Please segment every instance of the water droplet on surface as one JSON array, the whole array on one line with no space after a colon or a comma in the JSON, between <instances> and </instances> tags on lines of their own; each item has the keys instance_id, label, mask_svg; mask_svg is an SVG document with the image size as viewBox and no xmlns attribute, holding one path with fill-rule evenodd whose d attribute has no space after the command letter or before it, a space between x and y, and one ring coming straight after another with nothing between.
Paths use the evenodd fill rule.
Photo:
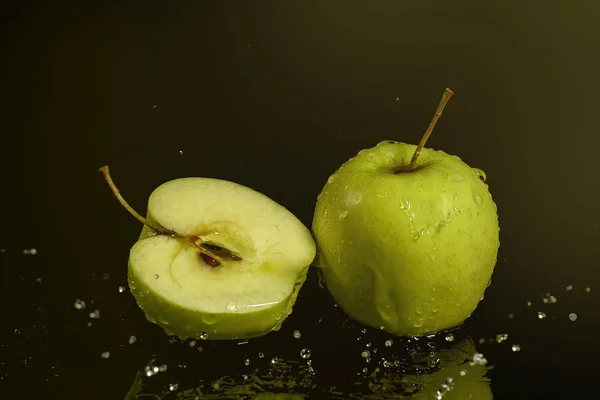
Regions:
<instances>
[{"instance_id":1,"label":"water droplet on surface","mask_svg":"<svg viewBox=\"0 0 600 400\"><path fill-rule=\"evenodd\" d=\"M531 301L527 301L527 306L531 306L532 305Z\"/></svg>"},{"instance_id":2,"label":"water droplet on surface","mask_svg":"<svg viewBox=\"0 0 600 400\"><path fill-rule=\"evenodd\" d=\"M300 352L300 356L304 359L309 359L311 356L311 350L307 348L303 348Z\"/></svg>"},{"instance_id":3,"label":"water droplet on surface","mask_svg":"<svg viewBox=\"0 0 600 400\"><path fill-rule=\"evenodd\" d=\"M108 359L110 356L110 352L108 351L106 351L101 354L101 358Z\"/></svg>"},{"instance_id":4,"label":"water droplet on surface","mask_svg":"<svg viewBox=\"0 0 600 400\"><path fill-rule=\"evenodd\" d=\"M362 350L361 356L362 358L366 359L371 357L371 353L370 350L364 350L363 352Z\"/></svg>"},{"instance_id":5,"label":"water droplet on surface","mask_svg":"<svg viewBox=\"0 0 600 400\"><path fill-rule=\"evenodd\" d=\"M258 353L258 357L262 359L263 358L265 357L264 353L260 352Z\"/></svg>"},{"instance_id":6,"label":"water droplet on surface","mask_svg":"<svg viewBox=\"0 0 600 400\"><path fill-rule=\"evenodd\" d=\"M273 357L270 362L273 365L277 364L279 360L278 357Z\"/></svg>"},{"instance_id":7,"label":"water droplet on surface","mask_svg":"<svg viewBox=\"0 0 600 400\"><path fill-rule=\"evenodd\" d=\"M83 300L77 299L74 304L74 307L79 310L84 309L85 309L86 305L86 304Z\"/></svg>"},{"instance_id":8,"label":"water droplet on surface","mask_svg":"<svg viewBox=\"0 0 600 400\"><path fill-rule=\"evenodd\" d=\"M497 343L501 343L506 340L508 339L508 334L500 334L496 335L496 341Z\"/></svg>"},{"instance_id":9,"label":"water droplet on surface","mask_svg":"<svg viewBox=\"0 0 600 400\"><path fill-rule=\"evenodd\" d=\"M573 285L568 285L564 288L568 291L571 291L573 289Z\"/></svg>"},{"instance_id":10,"label":"water droplet on surface","mask_svg":"<svg viewBox=\"0 0 600 400\"><path fill-rule=\"evenodd\" d=\"M131 335L128 340L128 342L130 345L136 342L137 341L137 337L133 335Z\"/></svg>"},{"instance_id":11,"label":"water droplet on surface","mask_svg":"<svg viewBox=\"0 0 600 400\"><path fill-rule=\"evenodd\" d=\"M508 318L511 319L515 318L513 317L515 316L511 313L512 314L508 314Z\"/></svg>"},{"instance_id":12,"label":"water droplet on surface","mask_svg":"<svg viewBox=\"0 0 600 400\"><path fill-rule=\"evenodd\" d=\"M245 359L244 361L244 365L247 366L249 366L251 362L251 360L249 359Z\"/></svg>"},{"instance_id":13,"label":"water droplet on surface","mask_svg":"<svg viewBox=\"0 0 600 400\"><path fill-rule=\"evenodd\" d=\"M366 328L363 328L361 331L362 334L366 334L367 331Z\"/></svg>"},{"instance_id":14,"label":"water droplet on surface","mask_svg":"<svg viewBox=\"0 0 600 400\"><path fill-rule=\"evenodd\" d=\"M197 344L196 340L192 340L187 344L191 347L193 347Z\"/></svg>"},{"instance_id":15,"label":"water droplet on surface","mask_svg":"<svg viewBox=\"0 0 600 400\"><path fill-rule=\"evenodd\" d=\"M513 352L517 352L521 350L521 349L520 345L516 344L513 344L511 348Z\"/></svg>"},{"instance_id":16,"label":"water droplet on surface","mask_svg":"<svg viewBox=\"0 0 600 400\"><path fill-rule=\"evenodd\" d=\"M340 219L343 219L347 217L348 212L347 210L343 210L339 212L339 215Z\"/></svg>"},{"instance_id":17,"label":"water droplet on surface","mask_svg":"<svg viewBox=\"0 0 600 400\"><path fill-rule=\"evenodd\" d=\"M454 335L452 333L448 333L450 334L446 335L445 339L447 342L451 342L454 341Z\"/></svg>"},{"instance_id":18,"label":"water droplet on surface","mask_svg":"<svg viewBox=\"0 0 600 400\"><path fill-rule=\"evenodd\" d=\"M393 344L393 340L389 339L385 341L385 346L387 347L391 347Z\"/></svg>"},{"instance_id":19,"label":"water droplet on surface","mask_svg":"<svg viewBox=\"0 0 600 400\"><path fill-rule=\"evenodd\" d=\"M473 199L476 204L479 205L482 203L482 198L479 194L475 193L473 195Z\"/></svg>"},{"instance_id":20,"label":"water droplet on surface","mask_svg":"<svg viewBox=\"0 0 600 400\"><path fill-rule=\"evenodd\" d=\"M118 292L121 293L123 293L125 291L125 287L123 286L119 286L118 288Z\"/></svg>"},{"instance_id":21,"label":"water droplet on surface","mask_svg":"<svg viewBox=\"0 0 600 400\"><path fill-rule=\"evenodd\" d=\"M589 293L591 292L591 287L586 287L585 290L588 294Z\"/></svg>"},{"instance_id":22,"label":"water droplet on surface","mask_svg":"<svg viewBox=\"0 0 600 400\"><path fill-rule=\"evenodd\" d=\"M463 376L465 376L467 373L468 372L464 369L460 371L460 375Z\"/></svg>"},{"instance_id":23,"label":"water droplet on surface","mask_svg":"<svg viewBox=\"0 0 600 400\"><path fill-rule=\"evenodd\" d=\"M423 310L419 308L417 308L416 311L417 314L421 315L423 314Z\"/></svg>"},{"instance_id":24,"label":"water droplet on surface","mask_svg":"<svg viewBox=\"0 0 600 400\"><path fill-rule=\"evenodd\" d=\"M154 277L155 279L159 279L159 275L157 274L155 274Z\"/></svg>"},{"instance_id":25,"label":"water droplet on surface","mask_svg":"<svg viewBox=\"0 0 600 400\"><path fill-rule=\"evenodd\" d=\"M178 388L178 384L169 384L169 391L171 391L172 392L177 390Z\"/></svg>"},{"instance_id":26,"label":"water droplet on surface","mask_svg":"<svg viewBox=\"0 0 600 400\"><path fill-rule=\"evenodd\" d=\"M575 313L570 313L569 315L569 319L574 322L575 321L577 320L577 314Z\"/></svg>"},{"instance_id":27,"label":"water droplet on surface","mask_svg":"<svg viewBox=\"0 0 600 400\"><path fill-rule=\"evenodd\" d=\"M200 339L202 340L206 340L208 338L208 334L206 332L202 332L199 336Z\"/></svg>"},{"instance_id":28,"label":"water droplet on surface","mask_svg":"<svg viewBox=\"0 0 600 400\"><path fill-rule=\"evenodd\" d=\"M293 333L293 337L296 339L300 339L302 335L300 331L299 330L295 330Z\"/></svg>"},{"instance_id":29,"label":"water droplet on surface","mask_svg":"<svg viewBox=\"0 0 600 400\"><path fill-rule=\"evenodd\" d=\"M546 314L543 312L539 312L537 313L538 319L542 319L546 318Z\"/></svg>"},{"instance_id":30,"label":"water droplet on surface","mask_svg":"<svg viewBox=\"0 0 600 400\"><path fill-rule=\"evenodd\" d=\"M471 365L486 365L487 363L487 359L481 353L477 353L473 355Z\"/></svg>"},{"instance_id":31,"label":"water droplet on surface","mask_svg":"<svg viewBox=\"0 0 600 400\"><path fill-rule=\"evenodd\" d=\"M227 306L227 309L232 312L237 312L238 310L238 308L234 302L229 302Z\"/></svg>"},{"instance_id":32,"label":"water droplet on surface","mask_svg":"<svg viewBox=\"0 0 600 400\"><path fill-rule=\"evenodd\" d=\"M202 346L198 346L197 349L198 352L203 352L203 350L204 350Z\"/></svg>"},{"instance_id":33,"label":"water droplet on surface","mask_svg":"<svg viewBox=\"0 0 600 400\"><path fill-rule=\"evenodd\" d=\"M422 327L423 323L423 318L420 318L412 325L417 328Z\"/></svg>"},{"instance_id":34,"label":"water droplet on surface","mask_svg":"<svg viewBox=\"0 0 600 400\"><path fill-rule=\"evenodd\" d=\"M183 150L179 150L179 154L182 155L183 155Z\"/></svg>"},{"instance_id":35,"label":"water droplet on surface","mask_svg":"<svg viewBox=\"0 0 600 400\"><path fill-rule=\"evenodd\" d=\"M89 317L93 319L99 319L100 317L100 311L97 309L92 312L89 313Z\"/></svg>"}]
</instances>

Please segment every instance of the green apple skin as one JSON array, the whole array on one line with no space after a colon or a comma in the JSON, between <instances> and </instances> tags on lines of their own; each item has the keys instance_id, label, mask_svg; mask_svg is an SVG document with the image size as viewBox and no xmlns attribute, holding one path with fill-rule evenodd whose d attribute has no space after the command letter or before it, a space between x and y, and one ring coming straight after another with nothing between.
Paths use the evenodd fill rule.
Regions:
<instances>
[{"instance_id":1,"label":"green apple skin","mask_svg":"<svg viewBox=\"0 0 600 400\"><path fill-rule=\"evenodd\" d=\"M399 142L385 141L372 148L363 150L344 164L331 176L318 197L312 226L318 250L318 260L325 283L335 300L348 315L365 324L402 336L417 336L435 333L462 324L476 308L490 282L499 250L499 230L497 208L488 189L483 172L470 167L458 157L428 148L422 149L414 171L397 173L399 167L409 164L417 146Z\"/></svg>"},{"instance_id":2,"label":"green apple skin","mask_svg":"<svg viewBox=\"0 0 600 400\"><path fill-rule=\"evenodd\" d=\"M179 239L164 235L158 235L145 225L137 242L132 246L128 263L128 283L131 291L147 319L163 328L166 334L179 337L182 341L188 338L215 340L227 340L258 337L279 329L292 310L316 253L316 247L309 230L287 209L260 193L236 183L208 178L182 178L167 182L155 189L148 201L147 221L183 235L197 235L214 240L253 262L226 262L219 267L213 268L203 264L195 248Z\"/></svg>"}]
</instances>

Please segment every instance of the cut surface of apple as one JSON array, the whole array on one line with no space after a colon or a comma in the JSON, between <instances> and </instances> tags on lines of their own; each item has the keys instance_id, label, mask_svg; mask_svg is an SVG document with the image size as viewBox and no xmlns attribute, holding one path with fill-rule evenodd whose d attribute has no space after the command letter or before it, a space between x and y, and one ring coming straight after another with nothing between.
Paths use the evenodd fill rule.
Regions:
<instances>
[{"instance_id":1,"label":"cut surface of apple","mask_svg":"<svg viewBox=\"0 0 600 400\"><path fill-rule=\"evenodd\" d=\"M143 310L149 320L163 327L166 333L184 339L190 337L205 339L231 339L256 337L278 329L291 311L316 251L315 244L307 227L285 208L261 193L242 185L228 181L208 178L183 178L170 181L158 187L151 195L148 202L147 220L176 233L176 237L156 233L145 225L138 242L131 248L129 262L129 284L138 304Z\"/></svg>"}]
</instances>

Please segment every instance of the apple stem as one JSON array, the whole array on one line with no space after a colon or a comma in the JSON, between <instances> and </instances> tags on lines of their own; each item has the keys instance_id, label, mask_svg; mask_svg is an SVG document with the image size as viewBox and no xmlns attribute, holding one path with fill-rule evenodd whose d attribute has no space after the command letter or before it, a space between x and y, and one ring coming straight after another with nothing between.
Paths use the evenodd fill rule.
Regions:
<instances>
[{"instance_id":1,"label":"apple stem","mask_svg":"<svg viewBox=\"0 0 600 400\"><path fill-rule=\"evenodd\" d=\"M417 147L414 153L409 165L405 170L405 172L410 172L414 170L416 163L421 151L432 133L435 126L438 120L441 116L446 105L454 93L450 88L446 88L439 103L435 113L429 125Z\"/></svg>"},{"instance_id":2,"label":"apple stem","mask_svg":"<svg viewBox=\"0 0 600 400\"><path fill-rule=\"evenodd\" d=\"M199 253L202 260L208 265L214 268L220 265L221 261L209 251L201 247L202 242L195 238L182 236L171 230L162 227L149 221L134 210L121 195L118 189L114 183L111 177L108 165L104 165L100 170L113 193L124 208L139 221L152 230L159 234L180 238L186 241L196 248Z\"/></svg>"},{"instance_id":3,"label":"apple stem","mask_svg":"<svg viewBox=\"0 0 600 400\"><path fill-rule=\"evenodd\" d=\"M176 232L162 227L155 224L149 221L142 216L133 209L126 201L121 195L118 189L114 183L111 177L108 165L106 165L102 167L101 166L100 170L113 193L116 197L122 206L133 216L139 221L154 231L161 234L171 236L179 236Z\"/></svg>"}]
</instances>

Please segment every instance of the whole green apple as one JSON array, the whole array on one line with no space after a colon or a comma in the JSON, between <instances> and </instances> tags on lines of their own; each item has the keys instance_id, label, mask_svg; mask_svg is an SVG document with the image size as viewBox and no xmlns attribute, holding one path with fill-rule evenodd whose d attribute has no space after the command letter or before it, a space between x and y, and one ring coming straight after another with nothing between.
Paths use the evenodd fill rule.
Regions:
<instances>
[{"instance_id":1,"label":"whole green apple","mask_svg":"<svg viewBox=\"0 0 600 400\"><path fill-rule=\"evenodd\" d=\"M416 336L438 332L462 324L474 311L491 279L499 246L499 231L497 208L488 189L483 172L468 165L456 156L423 147L452 91L441 103L429 128L419 146L391 141L382 142L372 148L364 150L341 166L328 180L318 198L314 215L313 230L318 250L318 258L326 285L336 301L347 314L361 322L395 334Z\"/></svg>"},{"instance_id":2,"label":"whole green apple","mask_svg":"<svg viewBox=\"0 0 600 400\"><path fill-rule=\"evenodd\" d=\"M278 329L290 314L316 252L316 247L309 230L289 211L265 195L237 183L216 179L196 177L176 179L165 183L154 190L148 201L147 219L142 217L130 207L120 195L109 175L108 167L103 167L102 172L122 205L144 224L140 237L130 250L128 266L128 280L131 291L148 320L161 326L167 334L185 339L190 337L202 339L233 339L257 337Z\"/></svg>"}]
</instances>

